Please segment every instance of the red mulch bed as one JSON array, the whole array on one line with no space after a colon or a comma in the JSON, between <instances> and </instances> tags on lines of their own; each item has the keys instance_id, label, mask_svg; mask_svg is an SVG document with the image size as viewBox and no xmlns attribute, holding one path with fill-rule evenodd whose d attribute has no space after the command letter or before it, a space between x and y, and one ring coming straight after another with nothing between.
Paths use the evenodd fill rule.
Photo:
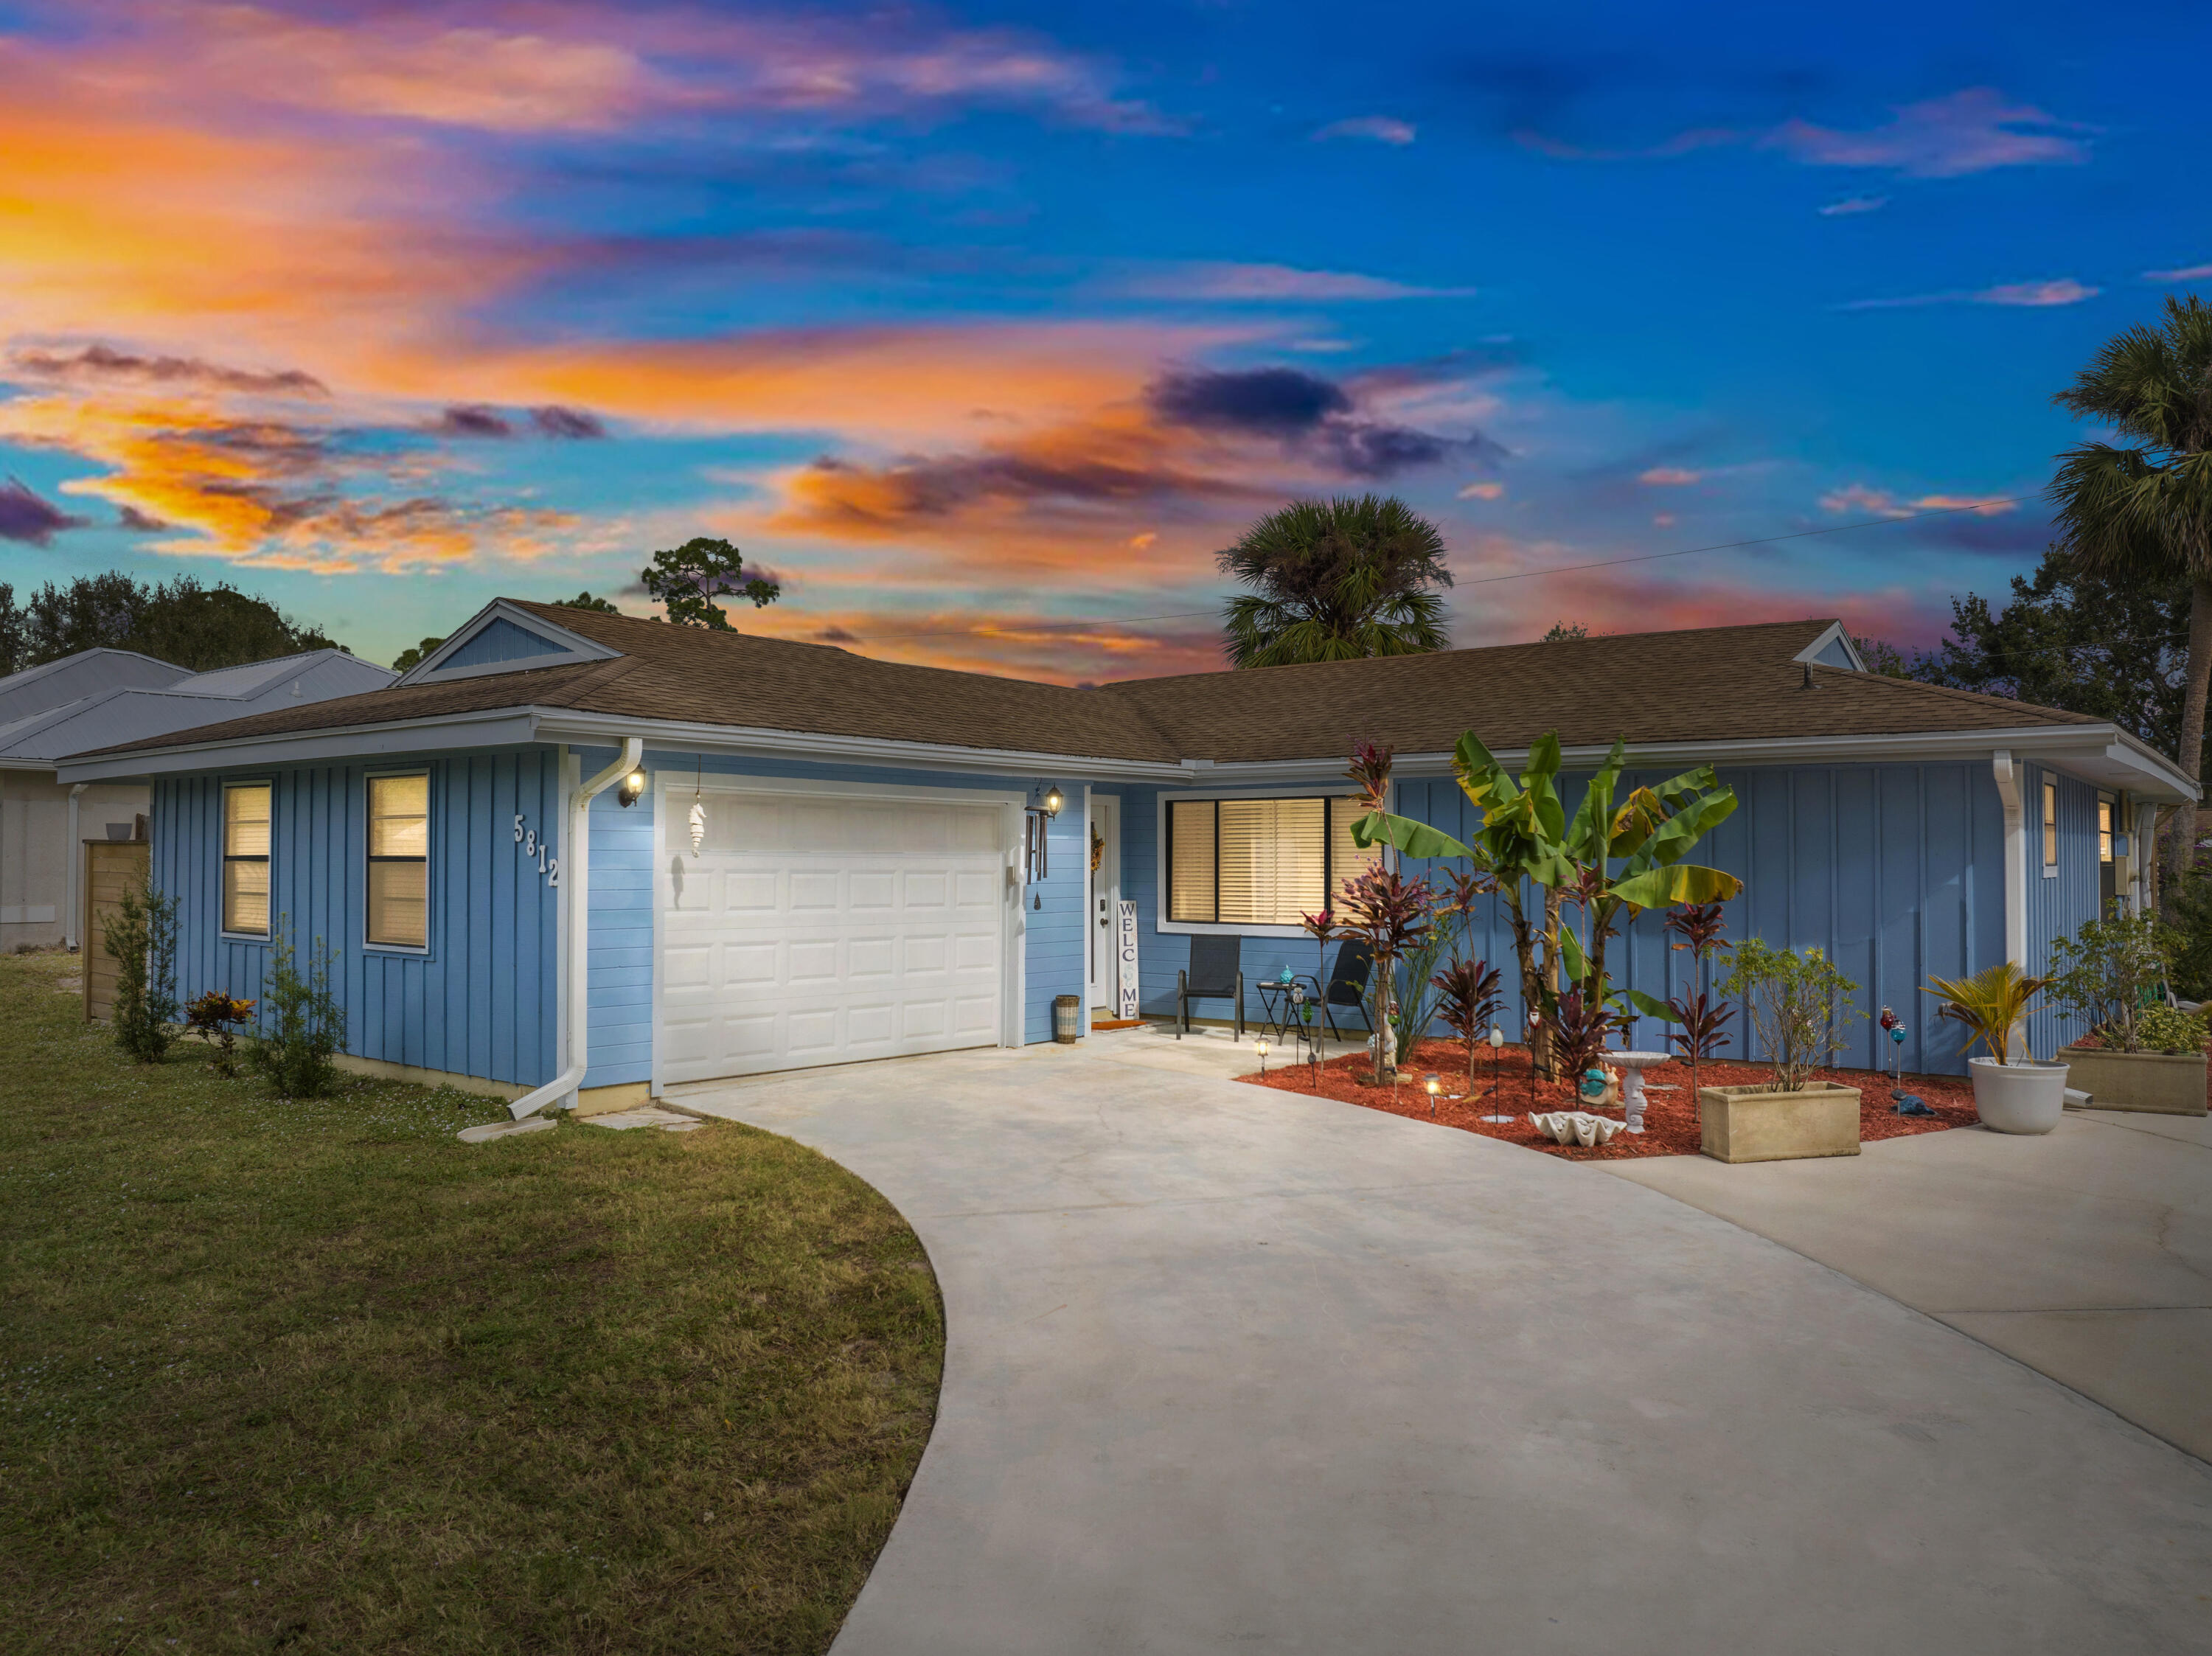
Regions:
<instances>
[{"instance_id":1,"label":"red mulch bed","mask_svg":"<svg viewBox=\"0 0 2212 1656\"><path fill-rule=\"evenodd\" d=\"M1480 1096L1492 1085L1488 1049L1480 1049L1474 1099L1438 1098L1433 1117L1438 1123L1579 1161L1700 1153L1700 1130L1687 1067L1674 1061L1644 1070L1648 1100L1643 1135L1620 1133L1602 1146L1563 1146L1536 1131L1527 1119L1529 1113L1580 1107L1567 1083L1537 1081L1532 1106L1529 1065L1525 1047L1507 1046L1499 1055L1498 1107L1513 1119L1496 1125L1477 1119L1493 1106ZM1364 1052L1334 1059L1322 1067L1317 1089L1310 1065L1271 1064L1267 1073L1238 1077L1255 1085L1332 1098L1415 1119L1431 1119L1431 1107L1422 1079L1431 1070L1438 1073L1447 1093L1465 1088L1465 1048L1455 1042L1431 1039L1419 1044L1397 1088L1367 1084L1371 1065ZM1861 1071L1820 1070L1816 1078L1862 1090L1861 1140L1873 1141L1974 1125L1978 1122L1970 1080L1960 1077L1906 1075L1903 1086L1938 1112L1934 1117L1905 1117L1895 1113L1887 1074ZM1773 1074L1766 1065L1707 1062L1698 1066L1700 1085L1769 1084ZM1601 1113L1620 1118L1619 1108Z\"/></svg>"}]
</instances>

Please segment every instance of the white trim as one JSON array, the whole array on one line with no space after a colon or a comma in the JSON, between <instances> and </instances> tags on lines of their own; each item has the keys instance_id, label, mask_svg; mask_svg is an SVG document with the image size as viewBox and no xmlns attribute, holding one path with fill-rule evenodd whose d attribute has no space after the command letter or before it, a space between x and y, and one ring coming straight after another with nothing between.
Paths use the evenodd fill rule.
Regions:
<instances>
[{"instance_id":1,"label":"white trim","mask_svg":"<svg viewBox=\"0 0 2212 1656\"><path fill-rule=\"evenodd\" d=\"M645 798L653 809L653 858L651 867L651 963L649 968L649 1031L648 1092L655 1100L664 1095L659 961L663 959L665 896L671 857L667 833L666 790L656 783L657 773L648 768Z\"/></svg>"},{"instance_id":2,"label":"white trim","mask_svg":"<svg viewBox=\"0 0 2212 1656\"><path fill-rule=\"evenodd\" d=\"M1039 785L1070 773L1103 779L1146 779L1172 783L1190 778L1204 761L1124 760L1038 750L1015 750L677 720L641 720L556 707L530 708L546 738L589 741L606 746L606 732L617 728L644 730L652 746L680 753L704 752L740 756L771 756L822 762L847 761L1000 775L1034 774ZM1306 762L1309 767L1337 762L1323 759Z\"/></svg>"},{"instance_id":3,"label":"white trim","mask_svg":"<svg viewBox=\"0 0 2212 1656\"><path fill-rule=\"evenodd\" d=\"M527 707L507 707L475 713L434 716L366 726L329 728L255 738L233 739L85 756L55 763L59 780L145 779L154 775L281 766L387 756L394 760L457 749L528 745L538 739L535 711Z\"/></svg>"},{"instance_id":4,"label":"white trim","mask_svg":"<svg viewBox=\"0 0 2212 1656\"><path fill-rule=\"evenodd\" d=\"M218 941L262 945L273 944L277 913L275 874L275 847L277 840L275 795L275 775L248 774L219 779L216 790L216 900ZM226 795L233 787L266 787L270 796L270 849L263 860L269 871L269 913L265 930L258 934L232 931L226 925L225 894L228 816Z\"/></svg>"},{"instance_id":5,"label":"white trim","mask_svg":"<svg viewBox=\"0 0 2212 1656\"><path fill-rule=\"evenodd\" d=\"M911 800L927 803L1022 804L1026 795L1001 789L915 786L893 783L862 783L801 778L753 778L729 773L716 773L717 786L706 786L703 775L698 784L707 792L829 796L857 798ZM666 775L665 787L680 786L684 767L677 766L659 773L648 772L648 786L653 774Z\"/></svg>"},{"instance_id":6,"label":"white trim","mask_svg":"<svg viewBox=\"0 0 2212 1656\"><path fill-rule=\"evenodd\" d=\"M459 627L438 648L396 680L400 686L428 682L447 682L492 675L541 670L550 665L617 658L623 653L524 610L503 599L495 599ZM544 654L449 670L441 664L481 633L498 621L504 621L556 646Z\"/></svg>"},{"instance_id":7,"label":"white trim","mask_svg":"<svg viewBox=\"0 0 2212 1656\"><path fill-rule=\"evenodd\" d=\"M1832 623L1814 640L1792 658L1793 662L1827 665L1819 661L1819 657L1833 642L1840 642L1855 670L1863 673L1869 670L1863 657L1842 622L1838 621Z\"/></svg>"},{"instance_id":8,"label":"white trim","mask_svg":"<svg viewBox=\"0 0 2212 1656\"><path fill-rule=\"evenodd\" d=\"M80 828L80 798L90 784L81 782L72 785L67 800L67 822L66 831L69 863L66 883L67 907L64 926L64 947L72 953L80 949L79 925L82 904L82 876L86 859Z\"/></svg>"},{"instance_id":9,"label":"white trim","mask_svg":"<svg viewBox=\"0 0 2212 1656\"><path fill-rule=\"evenodd\" d=\"M1992 773L2002 808L2004 916L2007 958L2025 967L2027 933L2026 858L2027 850L2020 773L2009 751L2000 750L1992 755Z\"/></svg>"}]
</instances>

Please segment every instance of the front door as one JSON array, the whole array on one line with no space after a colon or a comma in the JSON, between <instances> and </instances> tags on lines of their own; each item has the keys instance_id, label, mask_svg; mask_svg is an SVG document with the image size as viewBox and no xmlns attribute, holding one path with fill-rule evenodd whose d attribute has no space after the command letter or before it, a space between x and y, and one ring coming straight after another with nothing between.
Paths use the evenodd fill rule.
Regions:
<instances>
[{"instance_id":1,"label":"front door","mask_svg":"<svg viewBox=\"0 0 2212 1656\"><path fill-rule=\"evenodd\" d=\"M1119 852L1121 840L1118 798L1093 792L1090 799L1091 910L1087 944L1089 1003L1095 1015L1114 1019L1118 1001L1116 938L1120 886Z\"/></svg>"}]
</instances>

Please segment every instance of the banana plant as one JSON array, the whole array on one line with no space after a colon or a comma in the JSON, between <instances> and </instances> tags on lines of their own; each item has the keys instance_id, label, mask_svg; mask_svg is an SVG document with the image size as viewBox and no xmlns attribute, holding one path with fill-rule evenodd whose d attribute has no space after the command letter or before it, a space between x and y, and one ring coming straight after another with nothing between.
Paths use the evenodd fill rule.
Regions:
<instances>
[{"instance_id":1,"label":"banana plant","mask_svg":"<svg viewBox=\"0 0 2212 1656\"><path fill-rule=\"evenodd\" d=\"M1570 985L1589 1001L1621 1002L1605 975L1606 943L1621 920L1650 908L1729 900L1743 889L1737 877L1681 860L1705 834L1732 814L1738 801L1708 765L1615 798L1626 760L1626 743L1617 740L1570 818L1557 786L1563 757L1556 731L1535 742L1516 781L1472 731L1463 734L1455 749L1454 775L1483 818L1472 846L1423 822L1379 808L1380 790L1370 790L1370 809L1351 826L1358 845L1389 844L1407 858L1467 858L1496 879L1513 936L1525 1004L1544 1016L1532 1059L1547 1077L1553 1072L1550 1035L1560 992ZM1638 991L1627 998L1639 1010L1664 1017L1665 1004ZM1541 893L1538 919L1529 917L1528 898ZM1564 912L1572 904L1580 923L1570 926Z\"/></svg>"}]
</instances>

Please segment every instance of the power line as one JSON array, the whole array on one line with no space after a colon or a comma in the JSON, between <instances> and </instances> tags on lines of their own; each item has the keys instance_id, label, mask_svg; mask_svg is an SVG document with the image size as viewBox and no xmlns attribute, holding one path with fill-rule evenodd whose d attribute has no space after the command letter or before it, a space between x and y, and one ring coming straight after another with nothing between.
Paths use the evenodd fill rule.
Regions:
<instances>
[{"instance_id":1,"label":"power line","mask_svg":"<svg viewBox=\"0 0 2212 1656\"><path fill-rule=\"evenodd\" d=\"M1613 567L1729 549L1739 549L1869 527L1892 525L2019 504L2029 497L1995 497L1961 506L1924 510L1751 539L1595 561L1525 570L1455 582L1455 588L1505 582L1553 574ZM1025 622L1003 628L1006 631L1059 631L1134 626L1173 620L1218 616L1218 608L1136 617L1112 617L1085 621ZM862 644L922 638L979 635L987 629L973 627L876 634L852 640Z\"/></svg>"}]
</instances>

